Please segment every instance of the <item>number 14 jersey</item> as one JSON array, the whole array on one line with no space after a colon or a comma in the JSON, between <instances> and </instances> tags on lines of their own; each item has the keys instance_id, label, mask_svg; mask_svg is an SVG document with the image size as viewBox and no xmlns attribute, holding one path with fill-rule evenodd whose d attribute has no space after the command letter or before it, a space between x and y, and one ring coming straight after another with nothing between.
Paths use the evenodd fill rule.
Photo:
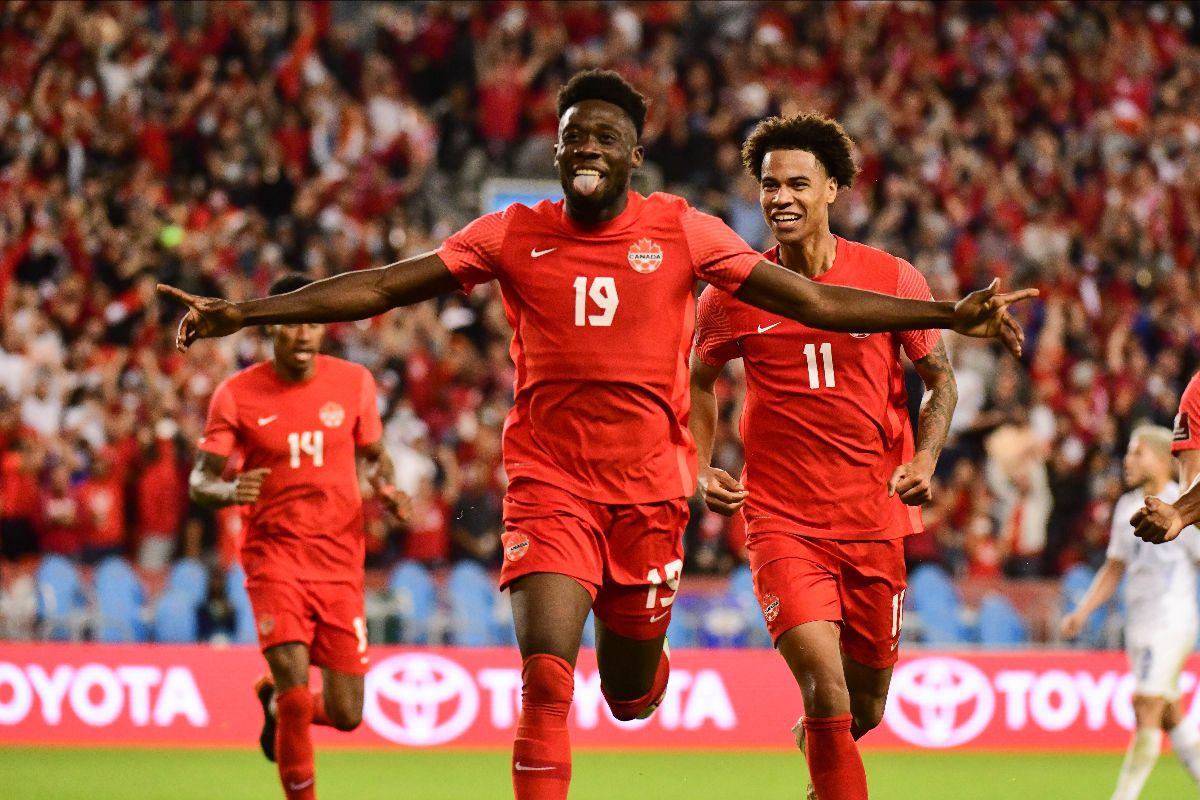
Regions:
<instances>
[{"instance_id":1,"label":"number 14 jersey","mask_svg":"<svg viewBox=\"0 0 1200 800\"><path fill-rule=\"evenodd\" d=\"M364 553L364 523L356 467L356 448L376 443L383 431L376 405L376 383L367 368L334 357L317 355L314 376L302 383L289 383L278 376L271 362L258 363L226 379L214 392L200 449L225 458L239 450L243 457L242 471L269 467L258 502L246 508L246 530L240 556L248 578L362 581Z\"/></svg>"},{"instance_id":2,"label":"number 14 jersey","mask_svg":"<svg viewBox=\"0 0 1200 800\"><path fill-rule=\"evenodd\" d=\"M646 198L630 191L626 209L613 220L594 226L579 226L565 212L563 202L544 201L532 207L517 204L477 220L443 242L438 254L465 289L497 279L513 336L509 351L515 365L514 405L504 425L505 466L510 479L531 478L555 485L585 499L612 504L652 503L690 495L695 491L695 448L685 423L690 403L687 361L694 328L694 288L697 277L730 292L736 291L762 257L718 219L690 207L683 199L658 192Z\"/></svg>"}]
</instances>

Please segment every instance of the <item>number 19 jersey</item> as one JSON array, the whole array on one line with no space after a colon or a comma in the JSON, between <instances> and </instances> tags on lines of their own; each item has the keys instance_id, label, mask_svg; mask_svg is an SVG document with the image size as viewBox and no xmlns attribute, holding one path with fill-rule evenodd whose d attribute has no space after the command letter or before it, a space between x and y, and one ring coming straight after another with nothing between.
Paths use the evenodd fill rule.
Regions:
<instances>
[{"instance_id":1,"label":"number 19 jersey","mask_svg":"<svg viewBox=\"0 0 1200 800\"><path fill-rule=\"evenodd\" d=\"M304 383L290 383L279 377L270 361L254 365L225 380L214 393L200 450L228 458L236 449L244 455L243 470L270 468L257 502L247 508L246 533L240 556L248 578L362 581L364 557L364 523L356 467L356 448L378 442L383 430L376 406L376 383L367 368L329 356L317 355L314 375Z\"/></svg>"},{"instance_id":2,"label":"number 19 jersey","mask_svg":"<svg viewBox=\"0 0 1200 800\"><path fill-rule=\"evenodd\" d=\"M693 494L696 472L695 448L686 425L690 399L687 360L694 328L694 284L699 277L730 293L737 290L761 257L719 219L698 211L676 196L658 193L646 197L630 191L626 209L614 219L596 226L580 227L565 212L563 202L513 206L480 218L445 241L437 253L464 288L497 279L513 334L510 353L516 367L514 401L504 429L505 466L510 479L531 478L563 488L580 497L602 503L625 504L654 503Z\"/></svg>"}]
</instances>

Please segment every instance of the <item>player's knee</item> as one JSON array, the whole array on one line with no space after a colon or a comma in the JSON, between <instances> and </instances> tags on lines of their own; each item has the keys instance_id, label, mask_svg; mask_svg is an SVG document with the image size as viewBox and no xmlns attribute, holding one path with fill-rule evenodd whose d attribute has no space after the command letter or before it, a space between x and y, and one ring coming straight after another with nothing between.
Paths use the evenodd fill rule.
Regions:
<instances>
[{"instance_id":1,"label":"player's knee","mask_svg":"<svg viewBox=\"0 0 1200 800\"><path fill-rule=\"evenodd\" d=\"M886 702L886 697L871 696L865 698L851 697L851 707L854 723L855 733L860 736L874 729L881 723L884 713Z\"/></svg>"},{"instance_id":2,"label":"player's knee","mask_svg":"<svg viewBox=\"0 0 1200 800\"><path fill-rule=\"evenodd\" d=\"M336 703L327 708L327 713L334 728L343 732L353 731L362 723L362 707L349 703Z\"/></svg>"},{"instance_id":3,"label":"player's knee","mask_svg":"<svg viewBox=\"0 0 1200 800\"><path fill-rule=\"evenodd\" d=\"M522 700L523 706L566 715L573 697L574 679L573 669L566 661L556 656L545 654L535 654L525 659L522 671Z\"/></svg>"}]
</instances>

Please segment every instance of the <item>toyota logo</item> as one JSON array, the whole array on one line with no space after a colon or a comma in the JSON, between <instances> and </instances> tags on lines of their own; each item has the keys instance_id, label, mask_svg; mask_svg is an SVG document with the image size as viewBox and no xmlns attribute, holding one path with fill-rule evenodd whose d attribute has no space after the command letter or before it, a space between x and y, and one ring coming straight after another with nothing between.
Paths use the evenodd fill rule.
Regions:
<instances>
[{"instance_id":1,"label":"toyota logo","mask_svg":"<svg viewBox=\"0 0 1200 800\"><path fill-rule=\"evenodd\" d=\"M982 671L962 660L942 657L930 657L913 660L898 667L893 675L891 692L884 719L896 734L911 744L931 748L950 748L969 742L981 733L991 721L995 707L995 696L989 680Z\"/></svg>"},{"instance_id":2,"label":"toyota logo","mask_svg":"<svg viewBox=\"0 0 1200 800\"><path fill-rule=\"evenodd\" d=\"M365 679L364 718L373 730L388 740L405 745L430 746L452 741L466 731L475 720L479 707L479 693L472 676L454 661L429 653L408 653L387 658L373 667Z\"/></svg>"}]
</instances>

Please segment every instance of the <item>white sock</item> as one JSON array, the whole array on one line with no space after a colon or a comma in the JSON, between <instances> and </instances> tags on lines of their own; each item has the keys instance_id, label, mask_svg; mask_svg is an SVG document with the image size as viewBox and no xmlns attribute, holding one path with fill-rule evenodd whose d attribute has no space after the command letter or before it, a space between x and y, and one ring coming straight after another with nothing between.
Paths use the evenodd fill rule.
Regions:
<instances>
[{"instance_id":1,"label":"white sock","mask_svg":"<svg viewBox=\"0 0 1200 800\"><path fill-rule=\"evenodd\" d=\"M1112 796L1112 800L1137 800L1144 785L1161 751L1161 731L1157 728L1140 728L1136 730L1127 752L1118 779L1117 786Z\"/></svg>"},{"instance_id":2,"label":"white sock","mask_svg":"<svg viewBox=\"0 0 1200 800\"><path fill-rule=\"evenodd\" d=\"M1192 725L1186 722L1182 722L1167 732L1174 752L1191 776L1194 782L1200 784L1200 732Z\"/></svg>"}]
</instances>

